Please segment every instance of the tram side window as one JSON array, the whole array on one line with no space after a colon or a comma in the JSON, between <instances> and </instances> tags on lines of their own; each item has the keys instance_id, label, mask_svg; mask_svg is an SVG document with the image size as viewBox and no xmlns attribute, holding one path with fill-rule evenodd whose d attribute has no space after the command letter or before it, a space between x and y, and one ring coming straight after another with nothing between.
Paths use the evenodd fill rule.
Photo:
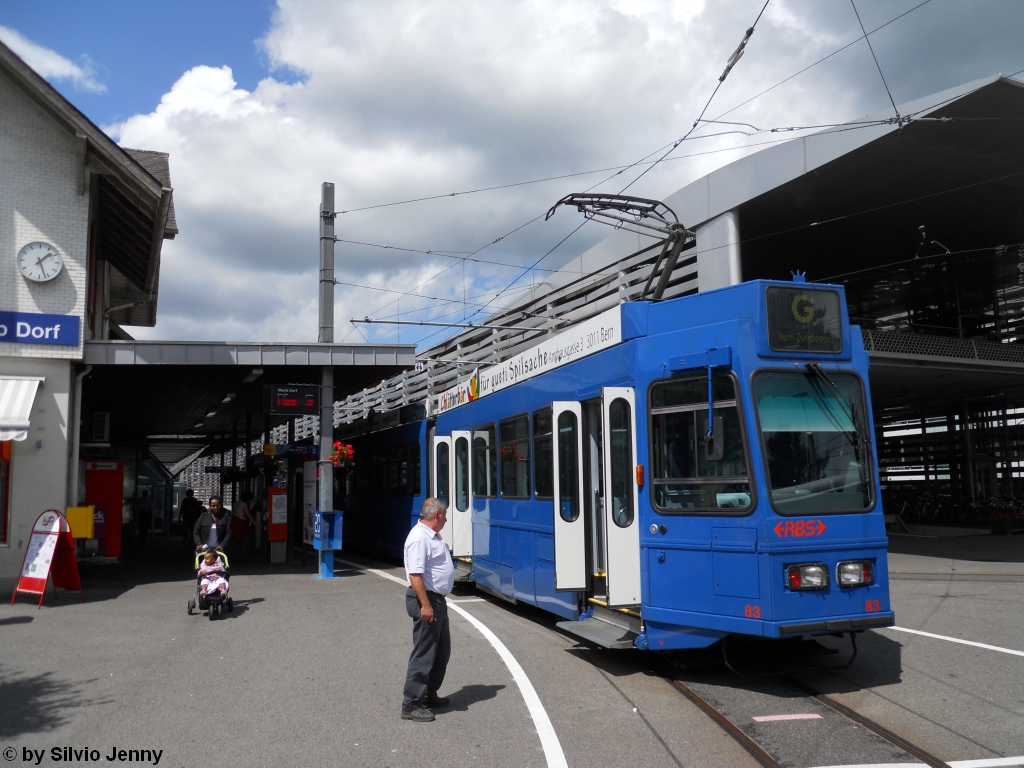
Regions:
<instances>
[{"instance_id":1,"label":"tram side window","mask_svg":"<svg viewBox=\"0 0 1024 768\"><path fill-rule=\"evenodd\" d=\"M612 502L612 518L617 526L625 528L632 524L634 517L633 474L632 421L630 404L624 399L619 398L612 402L609 409L610 463L610 479Z\"/></svg>"},{"instance_id":2,"label":"tram side window","mask_svg":"<svg viewBox=\"0 0 1024 768\"><path fill-rule=\"evenodd\" d=\"M718 451L708 452L705 439L708 431L707 381L705 377L657 383L652 389L650 426L653 462L652 491L654 507L662 513L688 514L702 511L747 510L752 506L743 432L737 407L734 381L729 375L716 375L713 380L713 425L715 442L721 441L721 459L713 458Z\"/></svg>"},{"instance_id":3,"label":"tram side window","mask_svg":"<svg viewBox=\"0 0 1024 768\"><path fill-rule=\"evenodd\" d=\"M529 418L526 414L500 421L500 436L501 464L500 468L501 492L502 497L525 499L530 497L530 483L529 472L530 468L529 445Z\"/></svg>"},{"instance_id":4,"label":"tram side window","mask_svg":"<svg viewBox=\"0 0 1024 768\"><path fill-rule=\"evenodd\" d=\"M565 521L572 522L579 518L579 488L578 475L580 459L578 455L578 420L576 414L570 411L565 411L559 414L558 421L559 513ZM630 505L633 500L630 495Z\"/></svg>"},{"instance_id":5,"label":"tram side window","mask_svg":"<svg viewBox=\"0 0 1024 768\"><path fill-rule=\"evenodd\" d=\"M386 491L386 485L387 479L386 475L387 465L386 456L384 450L379 448L372 451L370 459L370 475L369 490L372 495L383 495Z\"/></svg>"},{"instance_id":6,"label":"tram side window","mask_svg":"<svg viewBox=\"0 0 1024 768\"><path fill-rule=\"evenodd\" d=\"M464 437L458 437L455 441L454 455L455 459L455 482L454 493L456 510L461 511L467 510L469 505L469 447L468 440Z\"/></svg>"},{"instance_id":7,"label":"tram side window","mask_svg":"<svg viewBox=\"0 0 1024 768\"><path fill-rule=\"evenodd\" d=\"M410 495L417 496L421 493L421 484L420 445L417 441L408 445L409 455L408 486Z\"/></svg>"},{"instance_id":8,"label":"tram side window","mask_svg":"<svg viewBox=\"0 0 1024 768\"><path fill-rule=\"evenodd\" d=\"M472 446L472 480L474 497L495 498L497 493L497 470L495 424L490 424L474 428Z\"/></svg>"},{"instance_id":9,"label":"tram side window","mask_svg":"<svg viewBox=\"0 0 1024 768\"><path fill-rule=\"evenodd\" d=\"M338 473L334 474L337 486L340 490L340 493L345 496L351 496L355 494L355 468L351 466L344 466L340 468L340 479Z\"/></svg>"},{"instance_id":10,"label":"tram side window","mask_svg":"<svg viewBox=\"0 0 1024 768\"><path fill-rule=\"evenodd\" d=\"M447 442L436 443L436 472L435 491L436 497L447 505L450 505L449 475L450 449L450 444Z\"/></svg>"},{"instance_id":11,"label":"tram side window","mask_svg":"<svg viewBox=\"0 0 1024 768\"><path fill-rule=\"evenodd\" d=\"M360 496L366 495L368 491L368 485L367 468L364 459L357 459L355 467L352 468L353 486L353 491L355 495Z\"/></svg>"},{"instance_id":12,"label":"tram side window","mask_svg":"<svg viewBox=\"0 0 1024 768\"><path fill-rule=\"evenodd\" d=\"M537 499L553 499L552 424L552 412L549 408L535 412L533 417L534 465L534 494Z\"/></svg>"},{"instance_id":13,"label":"tram side window","mask_svg":"<svg viewBox=\"0 0 1024 768\"><path fill-rule=\"evenodd\" d=\"M395 496L407 495L408 486L408 457L406 444L388 448L388 495Z\"/></svg>"}]
</instances>

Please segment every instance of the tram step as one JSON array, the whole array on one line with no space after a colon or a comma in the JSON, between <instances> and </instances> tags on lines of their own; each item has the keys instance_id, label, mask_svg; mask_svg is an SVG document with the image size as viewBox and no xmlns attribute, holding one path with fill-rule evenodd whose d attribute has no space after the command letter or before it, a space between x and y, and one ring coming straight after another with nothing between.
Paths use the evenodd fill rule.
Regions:
<instances>
[{"instance_id":1,"label":"tram step","mask_svg":"<svg viewBox=\"0 0 1024 768\"><path fill-rule=\"evenodd\" d=\"M556 623L556 627L599 646L610 649L624 649L634 647L633 640L637 637L636 633L608 623L598 618L589 618L582 621L564 621Z\"/></svg>"}]
</instances>

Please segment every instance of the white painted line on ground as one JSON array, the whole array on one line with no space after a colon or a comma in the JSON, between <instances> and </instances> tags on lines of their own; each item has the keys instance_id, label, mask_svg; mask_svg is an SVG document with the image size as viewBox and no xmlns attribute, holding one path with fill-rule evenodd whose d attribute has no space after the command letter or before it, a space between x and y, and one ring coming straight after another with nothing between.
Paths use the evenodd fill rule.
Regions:
<instances>
[{"instance_id":1,"label":"white painted line on ground","mask_svg":"<svg viewBox=\"0 0 1024 768\"><path fill-rule=\"evenodd\" d=\"M567 768L567 762L559 741L547 713L527 675L513 655L496 635L485 625L462 608L449 602L450 607L475 627L494 648L505 664L520 690L522 696L536 728L549 768ZM366 571L408 587L407 581L385 571L348 561L337 559L335 561Z\"/></svg>"},{"instance_id":2,"label":"white painted line on ground","mask_svg":"<svg viewBox=\"0 0 1024 768\"><path fill-rule=\"evenodd\" d=\"M995 651L1024 657L1024 652L966 640L895 626L879 628L883 629L910 633L960 644L982 648ZM1007 763L1004 765L1015 765L1012 763Z\"/></svg>"},{"instance_id":3,"label":"white painted line on ground","mask_svg":"<svg viewBox=\"0 0 1024 768\"><path fill-rule=\"evenodd\" d=\"M1024 755L1015 757L971 760L953 761L946 762L952 768L1011 768L1015 766L1024 766ZM925 765L914 761L913 763L864 764L836 766L822 766L818 768L908 768Z\"/></svg>"},{"instance_id":4,"label":"white painted line on ground","mask_svg":"<svg viewBox=\"0 0 1024 768\"><path fill-rule=\"evenodd\" d=\"M463 604L461 603L484 602L488 602L484 598L476 597L468 597L470 598L450 599L447 601L450 603L456 603Z\"/></svg>"},{"instance_id":5,"label":"white painted line on ground","mask_svg":"<svg viewBox=\"0 0 1024 768\"><path fill-rule=\"evenodd\" d=\"M524 670L504 644L479 620L457 605L451 605L451 608L461 615L478 629L491 644L505 663L520 689L521 693L536 727L549 768L567 768L567 763L559 741L544 707Z\"/></svg>"},{"instance_id":6,"label":"white painted line on ground","mask_svg":"<svg viewBox=\"0 0 1024 768\"><path fill-rule=\"evenodd\" d=\"M753 721L760 722L786 721L793 720L801 720L822 719L821 714L786 714L780 715L759 716L753 717Z\"/></svg>"}]
</instances>

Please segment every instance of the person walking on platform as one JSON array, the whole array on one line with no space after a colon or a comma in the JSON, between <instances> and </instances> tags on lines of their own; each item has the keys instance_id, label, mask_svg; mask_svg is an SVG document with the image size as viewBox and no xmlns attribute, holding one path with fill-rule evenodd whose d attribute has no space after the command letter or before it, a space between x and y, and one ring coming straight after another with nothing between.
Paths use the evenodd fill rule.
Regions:
<instances>
[{"instance_id":1,"label":"person walking on platform","mask_svg":"<svg viewBox=\"0 0 1024 768\"><path fill-rule=\"evenodd\" d=\"M194 525L205 510L200 501L194 497L194 490L189 488L181 502L179 513L179 517L182 527L182 536L184 544L192 541Z\"/></svg>"},{"instance_id":2,"label":"person walking on platform","mask_svg":"<svg viewBox=\"0 0 1024 768\"><path fill-rule=\"evenodd\" d=\"M228 515L222 508L222 500L219 495L210 496L208 511L204 512L193 527L193 540L197 551L207 546L213 549L222 549L230 534L230 519Z\"/></svg>"},{"instance_id":3,"label":"person walking on platform","mask_svg":"<svg viewBox=\"0 0 1024 768\"><path fill-rule=\"evenodd\" d=\"M145 547L150 528L152 523L153 507L152 501L149 497L148 491L143 490L141 496L135 504L139 546Z\"/></svg>"},{"instance_id":4,"label":"person walking on platform","mask_svg":"<svg viewBox=\"0 0 1024 768\"><path fill-rule=\"evenodd\" d=\"M447 706L450 700L437 694L444 679L451 649L448 612L445 596L451 592L454 582L454 566L449 552L440 534L446 522L447 512L445 504L436 498L428 498L421 507L419 521L410 532L405 543L404 560L409 586L406 595L406 611L413 620L413 647L409 660L402 707L401 718L425 723L436 719L431 710Z\"/></svg>"}]
</instances>

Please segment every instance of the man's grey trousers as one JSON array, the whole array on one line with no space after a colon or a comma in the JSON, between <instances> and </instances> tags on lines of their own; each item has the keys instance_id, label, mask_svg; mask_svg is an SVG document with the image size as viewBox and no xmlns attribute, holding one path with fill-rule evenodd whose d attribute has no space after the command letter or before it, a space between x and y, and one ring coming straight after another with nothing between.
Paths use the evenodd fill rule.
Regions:
<instances>
[{"instance_id":1,"label":"man's grey trousers","mask_svg":"<svg viewBox=\"0 0 1024 768\"><path fill-rule=\"evenodd\" d=\"M429 698L435 695L443 683L451 650L449 620L446 601L443 595L428 591L427 595L434 612L434 622L428 622L420 618L420 604L411 586L406 593L406 611L413 620L413 648L409 659L407 677L404 690L403 709L407 711L415 708L427 706Z\"/></svg>"}]
</instances>

